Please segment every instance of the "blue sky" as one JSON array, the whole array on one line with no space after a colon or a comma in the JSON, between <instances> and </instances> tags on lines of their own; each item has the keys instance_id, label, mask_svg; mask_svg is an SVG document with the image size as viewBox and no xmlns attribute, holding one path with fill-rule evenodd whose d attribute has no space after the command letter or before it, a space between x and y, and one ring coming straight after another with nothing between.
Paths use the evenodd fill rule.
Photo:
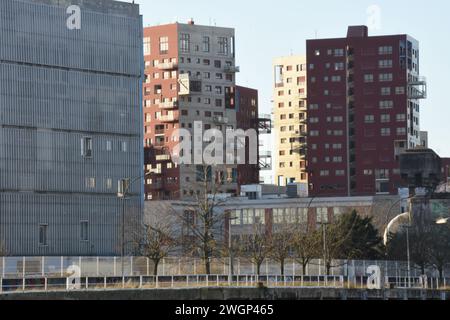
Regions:
<instances>
[{"instance_id":1,"label":"blue sky","mask_svg":"<svg viewBox=\"0 0 450 320\"><path fill-rule=\"evenodd\" d=\"M421 73L428 78L428 99L422 103L421 116L421 129L429 131L429 142L431 147L442 156L450 157L450 106L447 102L448 80L445 75L450 73L450 41L448 41L450 30L450 21L448 14L450 7L449 1L397 0L381 0L377 1L355 0L328 0L302 1L296 0L228 0L219 2L208 0L179 0L161 1L135 0L140 4L145 26L170 23L175 21L184 22L193 17L196 24L232 27L236 29L237 64L242 68L237 78L238 84L259 89L260 107L261 113L270 112L272 91L272 72L271 65L273 57L295 54L305 54L305 39L320 38L341 37L345 36L348 25L368 24L369 19L368 8L374 4L380 8L379 29L369 31L371 35L399 34L407 33L419 40L421 49Z\"/></svg>"}]
</instances>

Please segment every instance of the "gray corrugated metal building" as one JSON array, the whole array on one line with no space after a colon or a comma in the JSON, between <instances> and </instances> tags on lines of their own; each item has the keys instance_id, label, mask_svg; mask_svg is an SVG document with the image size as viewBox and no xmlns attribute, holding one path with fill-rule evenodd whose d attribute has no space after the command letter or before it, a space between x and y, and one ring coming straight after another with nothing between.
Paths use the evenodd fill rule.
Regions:
<instances>
[{"instance_id":1,"label":"gray corrugated metal building","mask_svg":"<svg viewBox=\"0 0 450 320\"><path fill-rule=\"evenodd\" d=\"M121 245L122 205L116 194L118 181L123 178L140 177L143 166L142 141L142 76L143 72L142 23L138 5L114 1L86 0L59 1L51 0L7 0L0 3L0 237L9 255L111 255L119 253ZM135 183L131 191L132 195L126 203L128 211L141 210L143 205L143 183ZM70 5L78 5L81 10L81 29L69 29L66 22L72 14L66 11Z\"/></svg>"}]
</instances>

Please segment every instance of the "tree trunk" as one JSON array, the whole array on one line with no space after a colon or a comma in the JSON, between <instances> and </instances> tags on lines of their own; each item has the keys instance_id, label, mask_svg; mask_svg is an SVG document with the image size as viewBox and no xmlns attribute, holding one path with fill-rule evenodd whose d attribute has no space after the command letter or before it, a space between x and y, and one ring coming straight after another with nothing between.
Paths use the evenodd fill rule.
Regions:
<instances>
[{"instance_id":1,"label":"tree trunk","mask_svg":"<svg viewBox=\"0 0 450 320\"><path fill-rule=\"evenodd\" d=\"M161 259L155 259L153 260L154 264L153 275L156 276L158 275L158 268L160 260Z\"/></svg>"},{"instance_id":2,"label":"tree trunk","mask_svg":"<svg viewBox=\"0 0 450 320\"><path fill-rule=\"evenodd\" d=\"M263 262L259 262L258 264L257 262L257 275L260 276L260 271L262 263Z\"/></svg>"},{"instance_id":3,"label":"tree trunk","mask_svg":"<svg viewBox=\"0 0 450 320\"><path fill-rule=\"evenodd\" d=\"M328 275L330 275L331 267L331 263L328 263L327 261L326 266L326 275L330 276Z\"/></svg>"},{"instance_id":4,"label":"tree trunk","mask_svg":"<svg viewBox=\"0 0 450 320\"><path fill-rule=\"evenodd\" d=\"M302 265L302 267L303 275L306 276L306 270L308 262L307 264L307 262L303 262Z\"/></svg>"},{"instance_id":5,"label":"tree trunk","mask_svg":"<svg viewBox=\"0 0 450 320\"><path fill-rule=\"evenodd\" d=\"M207 275L210 275L211 273L211 266L209 257L205 257L204 261L205 267L205 271Z\"/></svg>"},{"instance_id":6,"label":"tree trunk","mask_svg":"<svg viewBox=\"0 0 450 320\"><path fill-rule=\"evenodd\" d=\"M285 263L284 259L281 259L280 262L280 267L281 275L284 276Z\"/></svg>"}]
</instances>

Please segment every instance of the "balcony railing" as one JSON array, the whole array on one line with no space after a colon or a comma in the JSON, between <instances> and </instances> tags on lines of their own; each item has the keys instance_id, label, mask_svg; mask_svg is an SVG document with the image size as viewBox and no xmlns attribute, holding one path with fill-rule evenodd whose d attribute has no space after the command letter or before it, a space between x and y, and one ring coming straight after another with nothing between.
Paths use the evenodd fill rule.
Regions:
<instances>
[{"instance_id":1,"label":"balcony railing","mask_svg":"<svg viewBox=\"0 0 450 320\"><path fill-rule=\"evenodd\" d=\"M224 68L224 72L229 73L236 73L240 72L240 67L238 66L233 66L225 65Z\"/></svg>"},{"instance_id":2,"label":"balcony railing","mask_svg":"<svg viewBox=\"0 0 450 320\"><path fill-rule=\"evenodd\" d=\"M411 99L426 99L427 97L427 81L425 77L420 77L415 81L408 81L408 98Z\"/></svg>"},{"instance_id":3,"label":"balcony railing","mask_svg":"<svg viewBox=\"0 0 450 320\"><path fill-rule=\"evenodd\" d=\"M220 116L217 116L213 117L213 119L214 123L219 124L228 124L229 120L227 117Z\"/></svg>"},{"instance_id":4,"label":"balcony railing","mask_svg":"<svg viewBox=\"0 0 450 320\"><path fill-rule=\"evenodd\" d=\"M158 69L163 70L169 70L176 69L178 66L179 65L175 62L168 62L164 63L159 63L157 66Z\"/></svg>"},{"instance_id":5,"label":"balcony railing","mask_svg":"<svg viewBox=\"0 0 450 320\"><path fill-rule=\"evenodd\" d=\"M174 116L172 115L165 115L163 116L162 116L158 119L162 122L174 122L179 120Z\"/></svg>"},{"instance_id":6,"label":"balcony railing","mask_svg":"<svg viewBox=\"0 0 450 320\"><path fill-rule=\"evenodd\" d=\"M159 104L159 108L162 109L173 109L178 107L178 101L164 101L166 102L162 102Z\"/></svg>"},{"instance_id":7,"label":"balcony railing","mask_svg":"<svg viewBox=\"0 0 450 320\"><path fill-rule=\"evenodd\" d=\"M162 155L156 155L156 161L167 161L171 160L171 158L170 154L164 154Z\"/></svg>"}]
</instances>

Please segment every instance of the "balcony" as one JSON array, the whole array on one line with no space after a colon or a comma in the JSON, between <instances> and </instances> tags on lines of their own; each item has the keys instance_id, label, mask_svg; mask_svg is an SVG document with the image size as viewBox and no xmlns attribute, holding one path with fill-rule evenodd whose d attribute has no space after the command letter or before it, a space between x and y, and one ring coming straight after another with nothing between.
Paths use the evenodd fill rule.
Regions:
<instances>
[{"instance_id":1,"label":"balcony","mask_svg":"<svg viewBox=\"0 0 450 320\"><path fill-rule=\"evenodd\" d=\"M159 148L165 147L165 141L163 140L156 140L154 144L153 145L154 147Z\"/></svg>"},{"instance_id":2,"label":"balcony","mask_svg":"<svg viewBox=\"0 0 450 320\"><path fill-rule=\"evenodd\" d=\"M159 63L157 66L158 69L161 70L172 70L177 68L178 66L179 65L175 62L168 62L164 63Z\"/></svg>"},{"instance_id":3,"label":"balcony","mask_svg":"<svg viewBox=\"0 0 450 320\"><path fill-rule=\"evenodd\" d=\"M155 135L158 136L165 135L165 130L163 129L156 129L155 131Z\"/></svg>"},{"instance_id":4,"label":"balcony","mask_svg":"<svg viewBox=\"0 0 450 320\"><path fill-rule=\"evenodd\" d=\"M171 158L170 154L164 154L162 155L156 155L155 159L157 160L155 161L161 162L166 161L170 161L171 159Z\"/></svg>"},{"instance_id":5,"label":"balcony","mask_svg":"<svg viewBox=\"0 0 450 320\"><path fill-rule=\"evenodd\" d=\"M307 99L307 94L305 93L298 93L297 97L299 98L297 99L303 100Z\"/></svg>"},{"instance_id":6,"label":"balcony","mask_svg":"<svg viewBox=\"0 0 450 320\"><path fill-rule=\"evenodd\" d=\"M173 115L164 115L159 118L159 122L160 121L164 123L176 122L179 120Z\"/></svg>"},{"instance_id":7,"label":"balcony","mask_svg":"<svg viewBox=\"0 0 450 320\"><path fill-rule=\"evenodd\" d=\"M227 73L236 73L240 72L240 67L238 66L233 66L225 65L224 68L224 72Z\"/></svg>"},{"instance_id":8,"label":"balcony","mask_svg":"<svg viewBox=\"0 0 450 320\"><path fill-rule=\"evenodd\" d=\"M214 116L213 118L213 122L216 124L228 124L229 120L227 117L219 116Z\"/></svg>"},{"instance_id":9,"label":"balcony","mask_svg":"<svg viewBox=\"0 0 450 320\"><path fill-rule=\"evenodd\" d=\"M425 77L420 77L415 81L408 81L408 98L418 100L427 98L427 81Z\"/></svg>"},{"instance_id":10,"label":"balcony","mask_svg":"<svg viewBox=\"0 0 450 320\"><path fill-rule=\"evenodd\" d=\"M178 107L178 101L165 101L160 103L159 106L160 109L174 109Z\"/></svg>"}]
</instances>

